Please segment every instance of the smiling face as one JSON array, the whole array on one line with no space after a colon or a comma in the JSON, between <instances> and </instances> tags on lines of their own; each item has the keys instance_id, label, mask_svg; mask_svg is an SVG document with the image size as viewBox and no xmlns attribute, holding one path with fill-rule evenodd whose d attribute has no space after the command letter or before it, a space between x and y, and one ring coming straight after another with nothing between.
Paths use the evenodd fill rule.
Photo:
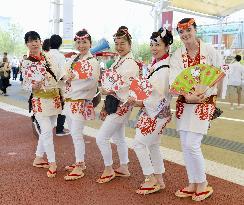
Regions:
<instances>
[{"instance_id":1,"label":"smiling face","mask_svg":"<svg viewBox=\"0 0 244 205\"><path fill-rule=\"evenodd\" d=\"M78 38L75 42L75 46L76 48L80 53L82 55L86 55L91 47L91 42L86 38L82 40L78 40Z\"/></svg>"},{"instance_id":2,"label":"smiling face","mask_svg":"<svg viewBox=\"0 0 244 205\"><path fill-rule=\"evenodd\" d=\"M153 57L157 60L161 59L164 54L165 56L166 52L167 54L168 46L165 46L165 44L162 40L161 38L160 41L159 39L156 43L154 40L151 41L150 46L150 50Z\"/></svg>"},{"instance_id":3,"label":"smiling face","mask_svg":"<svg viewBox=\"0 0 244 205\"><path fill-rule=\"evenodd\" d=\"M34 55L38 55L41 49L41 40L39 39L34 40L30 39L29 39L26 44L26 45L30 52L30 54Z\"/></svg>"},{"instance_id":4,"label":"smiling face","mask_svg":"<svg viewBox=\"0 0 244 205\"><path fill-rule=\"evenodd\" d=\"M116 50L120 56L124 56L128 54L131 50L131 46L128 41L124 38L123 37L121 38L115 38L114 43L115 41L115 48Z\"/></svg>"},{"instance_id":5,"label":"smiling face","mask_svg":"<svg viewBox=\"0 0 244 205\"><path fill-rule=\"evenodd\" d=\"M184 44L191 44L191 43L196 41L196 30L193 25L190 25L189 27L185 29L180 29L179 27L178 31L180 38Z\"/></svg>"}]
</instances>

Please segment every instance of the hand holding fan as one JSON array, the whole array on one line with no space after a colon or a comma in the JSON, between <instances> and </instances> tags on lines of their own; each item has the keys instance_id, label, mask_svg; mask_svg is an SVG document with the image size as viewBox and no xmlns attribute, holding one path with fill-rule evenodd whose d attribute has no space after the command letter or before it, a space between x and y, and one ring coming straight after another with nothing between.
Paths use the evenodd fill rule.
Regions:
<instances>
[{"instance_id":1,"label":"hand holding fan","mask_svg":"<svg viewBox=\"0 0 244 205\"><path fill-rule=\"evenodd\" d=\"M79 60L79 61L72 63L71 67L70 74L72 77L72 78L79 79L88 79L92 78L93 67L92 66L88 60Z\"/></svg>"},{"instance_id":2,"label":"hand holding fan","mask_svg":"<svg viewBox=\"0 0 244 205\"><path fill-rule=\"evenodd\" d=\"M218 68L215 67L210 65L202 64L197 64L199 65L192 66L185 69L177 76L175 80L171 86L170 92L176 94L186 94L191 92L194 91L200 94L204 93L209 88L213 86L225 76L225 73Z\"/></svg>"},{"instance_id":3,"label":"hand holding fan","mask_svg":"<svg viewBox=\"0 0 244 205\"><path fill-rule=\"evenodd\" d=\"M30 78L30 81L32 85L35 84L42 82L43 82L42 88L45 90L44 86L45 84L46 75L46 71L45 67L43 67L39 65L38 66L34 64L32 64L28 67L29 68L25 70L25 75L29 80Z\"/></svg>"},{"instance_id":4,"label":"hand holding fan","mask_svg":"<svg viewBox=\"0 0 244 205\"><path fill-rule=\"evenodd\" d=\"M121 75L120 75L116 72L111 70L107 70L107 72L106 70L102 76L101 80L102 86L106 91L117 91L122 88L125 84L125 82L122 78Z\"/></svg>"}]
</instances>

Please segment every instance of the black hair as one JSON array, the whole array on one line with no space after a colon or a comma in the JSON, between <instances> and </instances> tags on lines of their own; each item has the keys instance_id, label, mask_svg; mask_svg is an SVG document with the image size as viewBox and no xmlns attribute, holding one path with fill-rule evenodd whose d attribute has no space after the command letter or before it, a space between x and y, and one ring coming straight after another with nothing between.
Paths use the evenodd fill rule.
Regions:
<instances>
[{"instance_id":1,"label":"black hair","mask_svg":"<svg viewBox=\"0 0 244 205\"><path fill-rule=\"evenodd\" d=\"M129 32L128 33L128 28L125 26L120 26L116 33L114 35L115 38L120 37L122 37L126 39L131 46L132 43L131 38L132 40L132 38Z\"/></svg>"},{"instance_id":2,"label":"black hair","mask_svg":"<svg viewBox=\"0 0 244 205\"><path fill-rule=\"evenodd\" d=\"M55 34L51 36L50 39L50 49L59 49L62 44L62 39L59 35Z\"/></svg>"},{"instance_id":3,"label":"black hair","mask_svg":"<svg viewBox=\"0 0 244 205\"><path fill-rule=\"evenodd\" d=\"M89 40L92 45L91 35L90 37L90 35L86 29L83 29L79 31L76 33L76 36L81 37L87 35L88 35L87 39ZM75 37L74 40L75 41L79 38Z\"/></svg>"},{"instance_id":4,"label":"black hair","mask_svg":"<svg viewBox=\"0 0 244 205\"><path fill-rule=\"evenodd\" d=\"M239 61L237 62L241 61L241 56L240 55L236 55L235 57L236 61Z\"/></svg>"},{"instance_id":5,"label":"black hair","mask_svg":"<svg viewBox=\"0 0 244 205\"><path fill-rule=\"evenodd\" d=\"M173 42L173 36L171 32L171 31L168 30L164 28L160 28L157 32L153 32L150 38L150 39L154 39L158 37L159 35L160 37L164 43L165 45L166 46L171 45ZM165 30L166 30L166 33L163 38L161 35L161 33Z\"/></svg>"},{"instance_id":6,"label":"black hair","mask_svg":"<svg viewBox=\"0 0 244 205\"><path fill-rule=\"evenodd\" d=\"M179 24L181 24L189 22L192 18L185 18L181 19L178 23ZM197 27L196 23L195 22L192 24L195 30ZM179 27L178 29L178 25L176 29L178 32Z\"/></svg>"},{"instance_id":7,"label":"black hair","mask_svg":"<svg viewBox=\"0 0 244 205\"><path fill-rule=\"evenodd\" d=\"M42 50L47 52L48 51L50 50L50 39L45 39L43 42L42 46Z\"/></svg>"},{"instance_id":8,"label":"black hair","mask_svg":"<svg viewBox=\"0 0 244 205\"><path fill-rule=\"evenodd\" d=\"M39 40L37 39L41 40L40 35L35 31L30 31L26 33L24 37L25 41L25 44L27 44L29 40Z\"/></svg>"}]
</instances>

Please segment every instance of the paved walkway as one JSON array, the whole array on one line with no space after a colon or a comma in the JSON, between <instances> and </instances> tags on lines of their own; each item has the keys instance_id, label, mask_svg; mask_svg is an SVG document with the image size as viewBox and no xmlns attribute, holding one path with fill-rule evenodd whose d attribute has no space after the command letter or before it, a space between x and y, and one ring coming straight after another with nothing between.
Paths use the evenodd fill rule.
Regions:
<instances>
[{"instance_id":1,"label":"paved walkway","mask_svg":"<svg viewBox=\"0 0 244 205\"><path fill-rule=\"evenodd\" d=\"M138 205L152 205L167 204L172 205L177 204L181 205L190 204L197 204L188 199L179 199L174 196L175 190L184 186L187 181L184 167L168 161L165 161L166 172L164 176L166 184L166 189L154 194L147 196L140 196L134 193L143 178L139 165L134 153L131 149L129 155L131 161L130 166L130 170L133 175L129 178L117 178L107 184L98 184L94 181L100 176L103 166L102 159L93 137L85 137L86 145L86 160L87 168L85 177L76 181L66 182L63 178L65 175L64 166L73 162L73 146L70 136L64 137L54 137L57 157L58 169L58 173L56 178L50 179L46 177L46 170L32 167L32 163L34 156L36 140L33 136L30 118L19 114L4 111L0 109L0 136L1 144L0 155L1 159L0 178L0 204L7 205L18 204L22 205L49 204L75 205L77 204L90 205L94 204L99 205L119 205L123 204ZM213 196L203 203L207 205L234 205L244 204L244 187L209 175L208 180L215 190ZM118 165L118 157L115 153L114 157L115 165Z\"/></svg>"}]
</instances>

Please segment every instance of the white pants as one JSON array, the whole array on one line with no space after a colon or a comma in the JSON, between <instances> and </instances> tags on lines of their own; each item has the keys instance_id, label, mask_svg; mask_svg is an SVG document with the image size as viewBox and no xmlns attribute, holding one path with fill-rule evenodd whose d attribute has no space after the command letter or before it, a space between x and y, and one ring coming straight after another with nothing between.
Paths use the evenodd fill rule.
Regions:
<instances>
[{"instance_id":1,"label":"white pants","mask_svg":"<svg viewBox=\"0 0 244 205\"><path fill-rule=\"evenodd\" d=\"M84 120L80 117L74 116L67 114L66 117L67 122L69 130L70 130L73 142L75 154L76 163L80 162L84 162L85 152L85 145L83 136L84 124Z\"/></svg>"},{"instance_id":2,"label":"white pants","mask_svg":"<svg viewBox=\"0 0 244 205\"><path fill-rule=\"evenodd\" d=\"M133 148L136 154L139 161L144 175L159 174L161 174L165 172L164 164L163 162L163 158L160 151L160 145L159 143L153 144L148 145L141 142L135 139L134 138L133 144Z\"/></svg>"},{"instance_id":3,"label":"white pants","mask_svg":"<svg viewBox=\"0 0 244 205\"><path fill-rule=\"evenodd\" d=\"M39 125L40 125L41 133L39 136L39 138L36 151L36 156L41 157L43 157L44 153L46 153L47 157L49 163L55 162L55 155L53 139L53 129L56 125L57 117L56 115L52 116L45 116L35 115L35 117Z\"/></svg>"},{"instance_id":4,"label":"white pants","mask_svg":"<svg viewBox=\"0 0 244 205\"><path fill-rule=\"evenodd\" d=\"M206 181L205 166L205 164L201 149L201 142L203 138L203 135L199 133L190 132L186 131L179 131L182 149L186 168L188 177L189 183L202 183Z\"/></svg>"},{"instance_id":5,"label":"white pants","mask_svg":"<svg viewBox=\"0 0 244 205\"><path fill-rule=\"evenodd\" d=\"M114 114L110 115L108 115L102 125L98 132L96 139L97 144L100 150L103 157L105 167L106 166L110 166L113 164L112 155L112 151L110 141L111 137L113 141L117 146L117 149L120 161L120 164L126 164L129 162L128 155L128 148L127 144L125 140L125 123L123 122L116 122L119 120L114 119L113 116Z\"/></svg>"}]
</instances>

